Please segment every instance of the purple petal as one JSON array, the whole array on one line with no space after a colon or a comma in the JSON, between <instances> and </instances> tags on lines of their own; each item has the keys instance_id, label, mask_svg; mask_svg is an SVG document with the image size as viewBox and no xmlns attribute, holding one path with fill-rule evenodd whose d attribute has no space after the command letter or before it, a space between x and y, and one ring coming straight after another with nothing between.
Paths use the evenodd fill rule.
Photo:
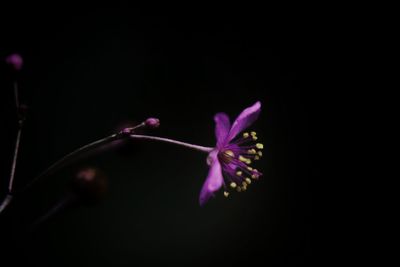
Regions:
<instances>
[{"instance_id":1,"label":"purple petal","mask_svg":"<svg viewBox=\"0 0 400 267\"><path fill-rule=\"evenodd\" d=\"M256 121L258 117L261 110L261 104L258 100L255 104L250 107L249 107L242 111L242 112L237 118L234 122L231 129L229 133L228 140L229 141L236 137L237 135L248 127L255 121Z\"/></svg>"},{"instance_id":2,"label":"purple petal","mask_svg":"<svg viewBox=\"0 0 400 267\"><path fill-rule=\"evenodd\" d=\"M223 178L222 174L221 165L217 157L218 151L210 152L210 156L212 161L210 169L206 180L201 190L199 200L200 206L203 206L214 194L214 192L218 191L221 187L223 183Z\"/></svg>"},{"instance_id":3,"label":"purple petal","mask_svg":"<svg viewBox=\"0 0 400 267\"><path fill-rule=\"evenodd\" d=\"M224 113L217 113L214 117L215 124L216 124L215 128L215 132L217 143L217 147L219 147L223 146L230 130L230 121L228 115Z\"/></svg>"}]
</instances>

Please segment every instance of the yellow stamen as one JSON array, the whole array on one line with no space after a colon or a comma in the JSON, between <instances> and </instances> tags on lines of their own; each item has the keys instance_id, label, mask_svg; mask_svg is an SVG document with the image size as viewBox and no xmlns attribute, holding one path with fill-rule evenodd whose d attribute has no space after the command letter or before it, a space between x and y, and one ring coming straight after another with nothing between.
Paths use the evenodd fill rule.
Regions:
<instances>
[{"instance_id":1,"label":"yellow stamen","mask_svg":"<svg viewBox=\"0 0 400 267\"><path fill-rule=\"evenodd\" d=\"M242 175L242 171L237 171L236 174L237 176L241 176Z\"/></svg>"},{"instance_id":2,"label":"yellow stamen","mask_svg":"<svg viewBox=\"0 0 400 267\"><path fill-rule=\"evenodd\" d=\"M230 185L231 188L236 188L237 186L238 185L234 182L231 182Z\"/></svg>"},{"instance_id":3,"label":"yellow stamen","mask_svg":"<svg viewBox=\"0 0 400 267\"><path fill-rule=\"evenodd\" d=\"M251 179L250 178L246 178L245 180L247 184L251 184Z\"/></svg>"},{"instance_id":4,"label":"yellow stamen","mask_svg":"<svg viewBox=\"0 0 400 267\"><path fill-rule=\"evenodd\" d=\"M262 152L263 151L259 151L257 152L260 157L263 155Z\"/></svg>"},{"instance_id":5,"label":"yellow stamen","mask_svg":"<svg viewBox=\"0 0 400 267\"><path fill-rule=\"evenodd\" d=\"M249 136L249 134L250 133L247 132L243 133L243 137L246 138L250 137Z\"/></svg>"},{"instance_id":6,"label":"yellow stamen","mask_svg":"<svg viewBox=\"0 0 400 267\"><path fill-rule=\"evenodd\" d=\"M258 149L263 149L264 148L262 143L257 143L256 146Z\"/></svg>"},{"instance_id":7,"label":"yellow stamen","mask_svg":"<svg viewBox=\"0 0 400 267\"><path fill-rule=\"evenodd\" d=\"M227 197L229 196L229 192L225 191L224 192L224 196Z\"/></svg>"},{"instance_id":8,"label":"yellow stamen","mask_svg":"<svg viewBox=\"0 0 400 267\"><path fill-rule=\"evenodd\" d=\"M255 160L259 160L260 158L257 154L254 158Z\"/></svg>"},{"instance_id":9,"label":"yellow stamen","mask_svg":"<svg viewBox=\"0 0 400 267\"><path fill-rule=\"evenodd\" d=\"M257 133L254 131L253 130L250 134L252 135L250 136L256 136Z\"/></svg>"},{"instance_id":10,"label":"yellow stamen","mask_svg":"<svg viewBox=\"0 0 400 267\"><path fill-rule=\"evenodd\" d=\"M247 163L248 159L244 157L241 155L240 154L239 159L242 163L243 162Z\"/></svg>"},{"instance_id":11,"label":"yellow stamen","mask_svg":"<svg viewBox=\"0 0 400 267\"><path fill-rule=\"evenodd\" d=\"M258 138L258 137L254 135L253 137L252 135L252 138L255 142Z\"/></svg>"},{"instance_id":12,"label":"yellow stamen","mask_svg":"<svg viewBox=\"0 0 400 267\"><path fill-rule=\"evenodd\" d=\"M253 168L249 166L246 168L250 171L254 170L253 169Z\"/></svg>"},{"instance_id":13,"label":"yellow stamen","mask_svg":"<svg viewBox=\"0 0 400 267\"><path fill-rule=\"evenodd\" d=\"M254 149L251 149L247 151L249 152L247 153L251 154L255 154L258 152Z\"/></svg>"}]
</instances>

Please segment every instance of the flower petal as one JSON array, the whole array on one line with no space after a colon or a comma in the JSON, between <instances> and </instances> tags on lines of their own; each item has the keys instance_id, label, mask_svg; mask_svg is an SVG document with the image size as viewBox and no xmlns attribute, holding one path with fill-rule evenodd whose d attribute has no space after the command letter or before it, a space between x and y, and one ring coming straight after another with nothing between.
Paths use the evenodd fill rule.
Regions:
<instances>
[{"instance_id":1,"label":"flower petal","mask_svg":"<svg viewBox=\"0 0 400 267\"><path fill-rule=\"evenodd\" d=\"M244 130L248 127L255 121L256 121L258 117L261 110L261 105L260 101L258 101L253 105L243 110L242 112L237 118L234 122L228 136L228 141L230 141L237 136L240 132Z\"/></svg>"},{"instance_id":2,"label":"flower petal","mask_svg":"<svg viewBox=\"0 0 400 267\"><path fill-rule=\"evenodd\" d=\"M214 194L214 192L218 191L221 187L223 183L223 178L221 166L220 162L219 162L217 157L218 151L210 152L210 156L212 160L211 166L208 175L204 184L201 190L199 200L200 206L203 206Z\"/></svg>"},{"instance_id":3,"label":"flower petal","mask_svg":"<svg viewBox=\"0 0 400 267\"><path fill-rule=\"evenodd\" d=\"M214 117L215 124L216 124L215 128L215 132L217 143L217 147L220 147L224 145L225 141L226 140L230 130L230 121L228 115L224 113L217 113Z\"/></svg>"}]
</instances>

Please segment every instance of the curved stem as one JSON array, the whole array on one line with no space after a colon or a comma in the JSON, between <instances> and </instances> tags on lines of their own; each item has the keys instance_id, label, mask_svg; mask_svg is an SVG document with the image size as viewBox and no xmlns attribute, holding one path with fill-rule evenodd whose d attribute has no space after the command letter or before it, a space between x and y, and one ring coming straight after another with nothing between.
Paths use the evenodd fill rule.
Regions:
<instances>
[{"instance_id":1,"label":"curved stem","mask_svg":"<svg viewBox=\"0 0 400 267\"><path fill-rule=\"evenodd\" d=\"M116 140L128 137L135 139L150 140L163 142L178 145L206 153L210 153L214 148L210 147L201 146L166 138L154 136L130 134L126 132L122 131L122 132L115 134L109 136L99 140L93 142L83 146L68 154L53 164L49 167L43 172L26 185L19 193L21 193L25 191L38 181L43 178L53 173L58 169L69 161L75 158L79 155L90 150L100 146L111 142ZM0 214L8 205L12 199L12 195L8 194L0 206ZM139 127L143 127L145 125L141 124L136 127L131 128L131 130L136 129Z\"/></svg>"},{"instance_id":2,"label":"curved stem","mask_svg":"<svg viewBox=\"0 0 400 267\"><path fill-rule=\"evenodd\" d=\"M24 187L21 191L25 191L28 188L33 184L42 178L47 176L55 172L56 170L69 161L75 158L81 154L95 148L105 144L109 143L118 139L122 137L122 135L114 134L109 136L93 142L83 146L77 149L63 157L59 160L57 161L40 174Z\"/></svg>"},{"instance_id":3,"label":"curved stem","mask_svg":"<svg viewBox=\"0 0 400 267\"><path fill-rule=\"evenodd\" d=\"M56 214L71 205L77 202L78 200L77 196L72 194L69 194L65 196L60 200L43 215L34 221L31 226L31 230L34 230L42 224L48 220Z\"/></svg>"},{"instance_id":4,"label":"curved stem","mask_svg":"<svg viewBox=\"0 0 400 267\"><path fill-rule=\"evenodd\" d=\"M7 194L7 195L3 201L0 206L0 213L8 206L11 201L13 197L11 194Z\"/></svg>"},{"instance_id":5,"label":"curved stem","mask_svg":"<svg viewBox=\"0 0 400 267\"><path fill-rule=\"evenodd\" d=\"M131 134L130 137L136 139L141 139L148 140L159 141L174 144L182 146L193 149L199 151L209 153L215 148L210 147L206 147L192 144L184 142L178 141L172 139L159 137L155 136L141 135L137 135Z\"/></svg>"},{"instance_id":6,"label":"curved stem","mask_svg":"<svg viewBox=\"0 0 400 267\"><path fill-rule=\"evenodd\" d=\"M15 175L16 165L18 156L20 140L21 139L22 127L22 123L20 123L18 130L15 146L14 150L14 154L12 164L11 171L8 188L8 191L11 195L13 187L13 183Z\"/></svg>"},{"instance_id":7,"label":"curved stem","mask_svg":"<svg viewBox=\"0 0 400 267\"><path fill-rule=\"evenodd\" d=\"M4 200L1 202L0 207L0 213L8 206L11 201L13 197L12 192L13 194L13 185L15 174L18 155L19 150L22 131L25 119L25 118L21 112L20 105L18 87L18 83L15 81L13 85L14 91L14 95L15 105L17 113L18 119L18 129L15 144L12 163L11 170L8 187L8 192Z\"/></svg>"}]
</instances>

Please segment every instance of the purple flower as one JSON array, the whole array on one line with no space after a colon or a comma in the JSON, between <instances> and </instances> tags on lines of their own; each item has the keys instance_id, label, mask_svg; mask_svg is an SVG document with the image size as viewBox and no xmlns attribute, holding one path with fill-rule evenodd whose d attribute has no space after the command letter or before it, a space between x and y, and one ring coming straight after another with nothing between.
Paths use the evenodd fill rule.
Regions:
<instances>
[{"instance_id":1,"label":"purple flower","mask_svg":"<svg viewBox=\"0 0 400 267\"><path fill-rule=\"evenodd\" d=\"M21 70L23 65L23 61L22 57L18 54L12 54L8 56L7 56L5 60L7 64L11 65L16 71L20 71Z\"/></svg>"},{"instance_id":2,"label":"purple flower","mask_svg":"<svg viewBox=\"0 0 400 267\"><path fill-rule=\"evenodd\" d=\"M199 199L200 205L204 205L223 185L225 189L224 194L226 197L229 195L228 188L229 187L239 192L246 190L248 185L253 181L250 179L258 179L261 174L258 170L249 166L253 160L258 160L262 155L263 144L254 142L257 138L256 132L246 132L239 136L239 134L256 121L261 110L261 104L259 101L242 111L231 126L229 118L225 113L217 113L214 118L216 125L215 129L216 141L216 147L208 154L207 163L210 167L209 173L201 190Z\"/></svg>"},{"instance_id":3,"label":"purple flower","mask_svg":"<svg viewBox=\"0 0 400 267\"><path fill-rule=\"evenodd\" d=\"M229 118L225 113L217 113L214 118L216 125L215 131L217 143L215 147L206 147L176 140L168 138L146 135L135 134L134 130L140 127L147 126L159 126L159 119L150 118L137 126L125 129L120 133L125 135L127 134L134 139L158 141L177 145L203 152L208 153L207 162L210 168L207 178L201 190L199 199L200 205L204 205L223 185L225 189L224 194L226 197L229 195L228 188L234 189L239 192L245 191L252 182L252 179L257 179L263 174L250 166L253 160L258 160L262 155L263 144L254 142L258 139L256 132L246 132L239 136L239 134L251 125L258 117L261 110L261 104L259 101L242 111L231 126Z\"/></svg>"}]
</instances>

